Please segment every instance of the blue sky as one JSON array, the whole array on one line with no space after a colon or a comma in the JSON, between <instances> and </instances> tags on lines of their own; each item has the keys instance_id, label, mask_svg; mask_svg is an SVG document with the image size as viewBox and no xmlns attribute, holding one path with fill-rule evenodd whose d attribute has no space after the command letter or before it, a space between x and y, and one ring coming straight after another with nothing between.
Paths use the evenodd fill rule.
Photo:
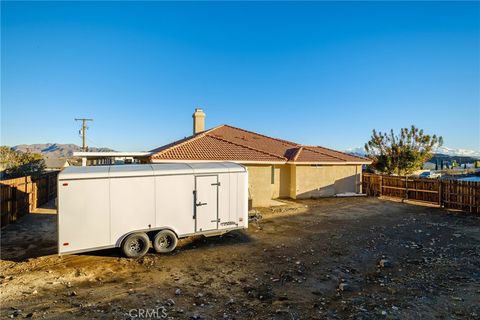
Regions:
<instances>
[{"instance_id":1,"label":"blue sky","mask_svg":"<svg viewBox=\"0 0 480 320\"><path fill-rule=\"evenodd\" d=\"M368 140L372 129L387 130L415 124L429 132L443 135L447 147L480 150L480 2L455 2L399 3L387 2L229 3L89 2L75 3L1 2L1 143L8 145L54 142L81 144L74 117L91 117L95 119L88 132L89 146L106 146L119 150L135 151L151 149L191 134L192 126L191 115L197 105L203 107L207 115L207 128L225 123L257 132L306 144L320 145L341 150L361 146Z\"/></svg>"}]
</instances>

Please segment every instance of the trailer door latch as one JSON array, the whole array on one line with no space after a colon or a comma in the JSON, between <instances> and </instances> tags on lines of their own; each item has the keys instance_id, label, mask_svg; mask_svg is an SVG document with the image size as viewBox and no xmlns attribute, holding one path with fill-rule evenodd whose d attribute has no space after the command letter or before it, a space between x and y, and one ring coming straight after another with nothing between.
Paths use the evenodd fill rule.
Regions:
<instances>
[{"instance_id":1,"label":"trailer door latch","mask_svg":"<svg viewBox=\"0 0 480 320\"><path fill-rule=\"evenodd\" d=\"M210 184L213 186L219 186L222 184L219 182L215 183Z\"/></svg>"},{"instance_id":2,"label":"trailer door latch","mask_svg":"<svg viewBox=\"0 0 480 320\"><path fill-rule=\"evenodd\" d=\"M203 206L208 204L206 203L199 202L195 204L197 205L195 206Z\"/></svg>"}]
</instances>

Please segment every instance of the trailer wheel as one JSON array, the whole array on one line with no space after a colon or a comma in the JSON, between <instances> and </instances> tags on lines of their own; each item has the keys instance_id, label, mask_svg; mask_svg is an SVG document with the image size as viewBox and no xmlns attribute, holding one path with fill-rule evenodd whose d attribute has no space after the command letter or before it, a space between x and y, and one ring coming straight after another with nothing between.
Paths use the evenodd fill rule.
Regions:
<instances>
[{"instance_id":1,"label":"trailer wheel","mask_svg":"<svg viewBox=\"0 0 480 320\"><path fill-rule=\"evenodd\" d=\"M168 230L160 230L155 236L153 242L153 246L156 252L159 253L166 253L170 252L174 250L177 244L178 240L176 236L172 231Z\"/></svg>"},{"instance_id":2,"label":"trailer wheel","mask_svg":"<svg viewBox=\"0 0 480 320\"><path fill-rule=\"evenodd\" d=\"M125 256L129 258L139 258L145 255L149 249L150 241L146 233L133 233L124 240L122 244L122 250Z\"/></svg>"}]
</instances>

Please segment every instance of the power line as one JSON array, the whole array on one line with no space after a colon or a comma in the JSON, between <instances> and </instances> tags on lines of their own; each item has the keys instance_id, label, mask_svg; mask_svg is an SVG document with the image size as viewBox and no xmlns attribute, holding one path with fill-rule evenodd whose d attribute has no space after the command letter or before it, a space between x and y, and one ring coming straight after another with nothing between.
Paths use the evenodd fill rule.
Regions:
<instances>
[{"instance_id":1,"label":"power line","mask_svg":"<svg viewBox=\"0 0 480 320\"><path fill-rule=\"evenodd\" d=\"M93 119L83 118L75 118L75 121L82 121L82 128L80 131L80 132L82 136L82 151L87 151L88 149L87 145L86 144L86 130L88 129L87 124L86 126L87 121L93 121Z\"/></svg>"},{"instance_id":2,"label":"power line","mask_svg":"<svg viewBox=\"0 0 480 320\"><path fill-rule=\"evenodd\" d=\"M101 145L91 139L87 137L86 138L86 139L89 143L95 147L100 148L98 149L102 148L104 147L99 146Z\"/></svg>"}]
</instances>

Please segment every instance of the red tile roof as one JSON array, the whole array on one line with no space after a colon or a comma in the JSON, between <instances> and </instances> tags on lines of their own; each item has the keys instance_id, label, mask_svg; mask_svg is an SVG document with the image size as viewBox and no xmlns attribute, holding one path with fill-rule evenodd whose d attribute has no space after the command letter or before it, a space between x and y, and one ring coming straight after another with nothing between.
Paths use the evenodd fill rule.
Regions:
<instances>
[{"instance_id":1,"label":"red tile roof","mask_svg":"<svg viewBox=\"0 0 480 320\"><path fill-rule=\"evenodd\" d=\"M367 159L355 156L329 149L317 146L305 146L289 141L273 138L238 128L227 125L222 125L203 132L152 150L152 160L195 160L253 162L290 163L369 163L371 162Z\"/></svg>"}]
</instances>

